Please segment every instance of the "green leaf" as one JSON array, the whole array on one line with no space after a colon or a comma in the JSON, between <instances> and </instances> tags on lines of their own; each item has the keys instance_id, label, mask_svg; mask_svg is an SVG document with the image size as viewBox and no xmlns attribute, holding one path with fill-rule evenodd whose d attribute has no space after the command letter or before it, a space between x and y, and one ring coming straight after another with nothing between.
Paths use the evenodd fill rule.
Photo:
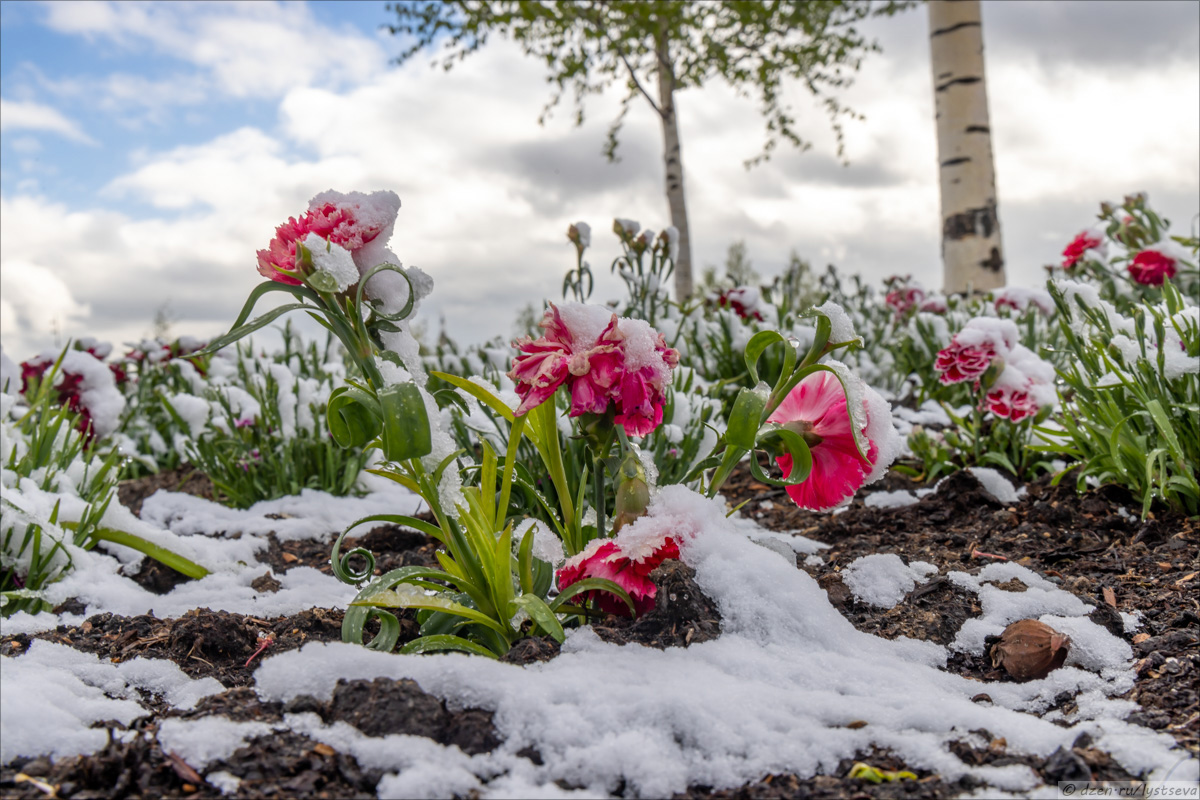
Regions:
<instances>
[{"instance_id":1,"label":"green leaf","mask_svg":"<svg viewBox=\"0 0 1200 800\"><path fill-rule=\"evenodd\" d=\"M442 372L432 371L428 373L433 377L440 379L471 395L510 423L515 419L513 411L491 392L475 383L464 378Z\"/></svg>"},{"instance_id":2,"label":"green leaf","mask_svg":"<svg viewBox=\"0 0 1200 800\"><path fill-rule=\"evenodd\" d=\"M565 640L565 633L553 610L540 598L532 594L526 593L514 599L513 603L524 610L536 624L560 644Z\"/></svg>"},{"instance_id":3,"label":"green leaf","mask_svg":"<svg viewBox=\"0 0 1200 800\"><path fill-rule=\"evenodd\" d=\"M327 423L330 433L336 442L343 448L364 447L378 435L382 427L379 404L370 395L355 387L341 386L331 392L327 405Z\"/></svg>"},{"instance_id":4,"label":"green leaf","mask_svg":"<svg viewBox=\"0 0 1200 800\"><path fill-rule=\"evenodd\" d=\"M214 340L203 350L196 352L193 356L209 355L266 326L282 315L297 310L312 310L312 305L305 303L290 303L275 308L265 313L254 320L233 329L226 334Z\"/></svg>"},{"instance_id":5,"label":"green leaf","mask_svg":"<svg viewBox=\"0 0 1200 800\"><path fill-rule=\"evenodd\" d=\"M503 634L505 629L493 619L478 611L446 599L438 595L429 595L419 588L406 584L400 584L394 589L380 591L365 597L361 596L353 602L352 606L425 609L453 614L493 629Z\"/></svg>"},{"instance_id":6,"label":"green leaf","mask_svg":"<svg viewBox=\"0 0 1200 800\"><path fill-rule=\"evenodd\" d=\"M769 330L759 332L752 336L744 349L744 358L752 383L757 384L761 381L757 369L757 364L764 351L773 344L782 343L789 352L785 356L785 367L781 375L789 375L796 359L795 348L777 331Z\"/></svg>"},{"instance_id":7,"label":"green leaf","mask_svg":"<svg viewBox=\"0 0 1200 800\"><path fill-rule=\"evenodd\" d=\"M490 650L466 639L454 635L441 634L420 637L409 642L400 648L400 654L416 654L451 651L457 651L496 659L498 656Z\"/></svg>"},{"instance_id":8,"label":"green leaf","mask_svg":"<svg viewBox=\"0 0 1200 800\"><path fill-rule=\"evenodd\" d=\"M754 389L742 388L738 394L730 414L725 438L727 445L747 452L755 447L757 435L768 399L768 386L760 381Z\"/></svg>"},{"instance_id":9,"label":"green leaf","mask_svg":"<svg viewBox=\"0 0 1200 800\"><path fill-rule=\"evenodd\" d=\"M579 594L594 590L604 591L614 595L626 603L630 611L631 616L636 616L636 607L627 592L612 580L597 578L585 578L572 584L564 589L548 604L552 610L557 610L565 601Z\"/></svg>"},{"instance_id":10,"label":"green leaf","mask_svg":"<svg viewBox=\"0 0 1200 800\"><path fill-rule=\"evenodd\" d=\"M386 459L393 461L403 461L427 455L432 451L431 429L423 398L418 387L411 381L382 388L378 394L383 416L383 428L381 436L382 451Z\"/></svg>"}]
</instances>

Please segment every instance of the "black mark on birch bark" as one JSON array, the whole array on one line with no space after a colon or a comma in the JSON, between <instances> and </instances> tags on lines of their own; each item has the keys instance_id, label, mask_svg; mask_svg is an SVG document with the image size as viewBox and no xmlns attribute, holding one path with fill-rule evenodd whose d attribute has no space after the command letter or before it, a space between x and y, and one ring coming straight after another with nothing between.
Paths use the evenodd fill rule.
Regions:
<instances>
[{"instance_id":1,"label":"black mark on birch bark","mask_svg":"<svg viewBox=\"0 0 1200 800\"><path fill-rule=\"evenodd\" d=\"M990 129L988 126L974 125L970 125L965 128L965 133L990 133Z\"/></svg>"},{"instance_id":2,"label":"black mark on birch bark","mask_svg":"<svg viewBox=\"0 0 1200 800\"><path fill-rule=\"evenodd\" d=\"M966 21L944 28L936 30L931 33L931 39L935 37L953 32L968 27L981 27L981 23L978 21Z\"/></svg>"},{"instance_id":3,"label":"black mark on birch bark","mask_svg":"<svg viewBox=\"0 0 1200 800\"><path fill-rule=\"evenodd\" d=\"M968 157L958 157L943 162L939 165L944 168L970 162L972 158Z\"/></svg>"},{"instance_id":4,"label":"black mark on birch bark","mask_svg":"<svg viewBox=\"0 0 1200 800\"><path fill-rule=\"evenodd\" d=\"M979 83L982 79L976 76L955 78L944 83L936 87L936 92L942 92L954 85L969 85Z\"/></svg>"},{"instance_id":5,"label":"black mark on birch bark","mask_svg":"<svg viewBox=\"0 0 1200 800\"><path fill-rule=\"evenodd\" d=\"M943 240L960 240L970 236L990 237L998 228L996 204L992 202L983 207L968 209L962 212L946 217L944 221L943 232ZM993 249L993 255L985 264L998 263L998 266L987 268L998 270L1004 265L997 249Z\"/></svg>"}]
</instances>

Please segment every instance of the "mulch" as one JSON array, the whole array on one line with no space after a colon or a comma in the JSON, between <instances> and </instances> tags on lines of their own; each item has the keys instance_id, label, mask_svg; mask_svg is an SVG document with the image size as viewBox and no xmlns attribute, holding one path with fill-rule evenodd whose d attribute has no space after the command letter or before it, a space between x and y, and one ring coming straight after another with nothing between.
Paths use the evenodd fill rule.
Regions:
<instances>
[{"instance_id":1,"label":"mulch","mask_svg":"<svg viewBox=\"0 0 1200 800\"><path fill-rule=\"evenodd\" d=\"M838 574L859 556L884 552L971 574L1001 558L1026 566L1096 607L1089 617L1132 644L1138 680L1126 697L1141 705L1128 720L1169 734L1194 756L1200 755L1200 701L1197 696L1200 563L1198 522L1156 507L1144 522L1128 495L1114 486L1077 494L1069 477L1056 487L1046 478L1029 485L1025 496L1013 504L1000 504L967 473L954 474L918 503L896 509L867 508L860 499L837 515L814 514L794 507L783 494L739 470L725 487L732 505L749 500L743 511L768 529L796 532L829 545L819 564L797 558L856 629L889 638L902 636L948 644L965 620L980 613L976 598L940 577L916 588L892 610L857 603ZM199 608L175 620L98 614L79 624L36 635L118 662L138 656L171 660L192 678L214 677L227 689L184 713L146 696L146 715L130 725L133 735L116 738L94 755L60 759L19 759L0 770L0 789L5 797L42 798L46 794L19 774L56 786L61 798L222 797L187 764L159 747L153 734L163 719L221 714L239 721L279 722L284 713L311 711L327 722L343 721L372 736L400 733L423 736L478 754L501 744L489 712L479 709L452 710L411 681L342 681L328 703L301 695L285 705L261 702L251 687L261 633L273 637L268 655L297 648L307 641L339 641L342 611L322 608L270 620ZM372 797L380 774L361 768L352 757L290 731L253 739L228 758L208 766L243 778L235 797ZM677 798L761 799L776 798L946 798L972 791L979 785L971 778L950 782L904 764L888 751L873 750L844 761L831 775L774 775L730 791L695 785ZM667 561L654 576L659 587L657 608L636 621L609 616L592 624L606 641L681 648L719 636L721 620L715 604L700 591L688 566ZM990 746L958 745L955 754L971 765L1026 764L1051 785L1060 780L1128 780L1132 777L1084 736L1045 759L1012 753L986 731L977 731ZM432 565L436 544L419 533L383 525L345 544L373 551L380 572L411 564ZM261 592L279 589L277 576L298 565L328 571L332 531L327 541L272 541L259 556L263 571L254 586ZM136 510L158 487L212 497L205 477L186 468L121 485L119 501ZM520 641L504 659L518 665L555 658L558 644L544 636ZM1011 681L985 658L955 654L946 669L983 681ZM884 770L912 769L918 779L874 784L846 777L856 760ZM167 568L148 564L131 577L151 591L166 592L185 579ZM0 638L0 654L17 657L30 645L30 636ZM1142 627L1126 635L1119 612L1140 612ZM883 489L917 488L895 472L884 482ZM416 620L403 612L402 640L417 636ZM1056 707L1072 712L1072 700L1065 695ZM530 749L521 754L540 764L540 754Z\"/></svg>"}]
</instances>

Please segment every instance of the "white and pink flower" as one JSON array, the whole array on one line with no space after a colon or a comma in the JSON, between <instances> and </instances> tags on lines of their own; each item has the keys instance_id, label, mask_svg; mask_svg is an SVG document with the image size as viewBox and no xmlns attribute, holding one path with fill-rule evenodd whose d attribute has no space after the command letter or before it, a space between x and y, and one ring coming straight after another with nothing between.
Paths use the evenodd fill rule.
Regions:
<instances>
[{"instance_id":1,"label":"white and pink flower","mask_svg":"<svg viewBox=\"0 0 1200 800\"><path fill-rule=\"evenodd\" d=\"M619 317L607 307L575 303L551 304L540 325L546 333L536 340L526 336L513 344L523 353L515 358L509 375L522 399L515 413L523 414L547 401L565 383L571 394L570 417L586 414L604 415L611 406L616 411L615 422L623 426L628 435L645 436L660 424L663 416L664 392L679 357L677 350L667 347L663 336L643 321Z\"/></svg>"},{"instance_id":2,"label":"white and pink flower","mask_svg":"<svg viewBox=\"0 0 1200 800\"><path fill-rule=\"evenodd\" d=\"M1033 289L1022 287L1005 287L996 291L994 297L994 304L996 308L1009 308L1023 313L1031 304L1044 314L1051 314L1054 310L1054 303L1049 293L1041 289Z\"/></svg>"},{"instance_id":3,"label":"white and pink flower","mask_svg":"<svg viewBox=\"0 0 1200 800\"><path fill-rule=\"evenodd\" d=\"M1009 352L1019 341L1019 332L1015 323L1010 320L983 317L971 320L952 340L950 345L939 352L935 362L935 369L940 373L939 380L944 385L967 381L978 381L997 358Z\"/></svg>"},{"instance_id":4,"label":"white and pink flower","mask_svg":"<svg viewBox=\"0 0 1200 800\"><path fill-rule=\"evenodd\" d=\"M585 578L601 578L614 582L628 593L635 607L635 617L654 609L657 587L649 576L666 559L679 557L678 543L672 537L659 537L648 544L623 533L612 539L594 539L583 551L565 562L556 574L560 591ZM625 602L612 593L594 590L582 594L583 598L595 601L603 611L619 616L629 616L629 609Z\"/></svg>"},{"instance_id":5,"label":"white and pink flower","mask_svg":"<svg viewBox=\"0 0 1200 800\"><path fill-rule=\"evenodd\" d=\"M307 211L298 218L291 218L276 228L276 234L266 249L258 250L258 270L265 278L292 285L302 285L301 277L296 264L296 245L300 242L315 251L310 235L350 253L360 275L381 262L396 260L386 248L400 207L400 199L391 191L379 191L369 195L358 192L344 194L330 190L318 195L311 200ZM339 287L344 282L339 275Z\"/></svg>"},{"instance_id":6,"label":"white and pink flower","mask_svg":"<svg viewBox=\"0 0 1200 800\"><path fill-rule=\"evenodd\" d=\"M918 286L911 284L895 288L888 292L885 298L885 303L895 311L897 317L902 316L911 309L920 305L926 297L924 290Z\"/></svg>"}]
</instances>

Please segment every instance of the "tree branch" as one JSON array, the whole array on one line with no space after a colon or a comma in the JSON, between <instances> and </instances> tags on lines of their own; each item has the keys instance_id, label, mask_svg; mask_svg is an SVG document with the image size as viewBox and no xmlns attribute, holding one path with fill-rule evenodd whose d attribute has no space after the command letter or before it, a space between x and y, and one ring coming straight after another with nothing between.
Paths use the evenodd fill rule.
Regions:
<instances>
[{"instance_id":1,"label":"tree branch","mask_svg":"<svg viewBox=\"0 0 1200 800\"><path fill-rule=\"evenodd\" d=\"M636 73L618 44L614 41L613 43L616 47L618 56L629 72L631 82L635 87L650 104L653 109L660 117L665 119L665 115L658 105L641 84L637 77Z\"/></svg>"}]
</instances>

